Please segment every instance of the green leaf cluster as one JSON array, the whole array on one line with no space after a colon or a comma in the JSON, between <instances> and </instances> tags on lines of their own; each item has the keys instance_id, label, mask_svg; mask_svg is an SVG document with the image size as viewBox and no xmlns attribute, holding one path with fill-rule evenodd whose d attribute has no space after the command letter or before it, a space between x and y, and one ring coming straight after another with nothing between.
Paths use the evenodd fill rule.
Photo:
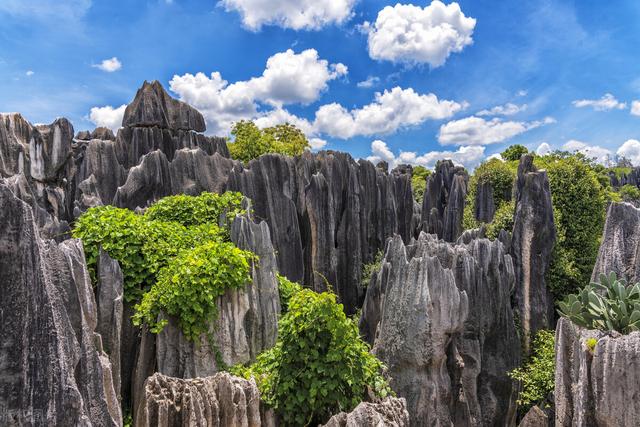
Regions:
<instances>
[{"instance_id":1,"label":"green leaf cluster","mask_svg":"<svg viewBox=\"0 0 640 427\"><path fill-rule=\"evenodd\" d=\"M592 282L578 293L569 295L565 300L559 303L559 314L582 327L607 331L614 330L624 334L640 330L640 283L632 284L627 284L624 279L618 279L615 273L611 272L608 276L604 274L600 274L600 283Z\"/></svg>"},{"instance_id":2,"label":"green leaf cluster","mask_svg":"<svg viewBox=\"0 0 640 427\"><path fill-rule=\"evenodd\" d=\"M288 302L288 310L279 321L278 339L274 347L258 356L256 363L248 368L237 368L232 372L248 377L255 377L263 400L277 411L283 425L292 426L317 425L324 422L333 414L340 411L349 411L362 401L369 392L383 398L392 392L382 374L384 366L369 350L368 345L359 338L357 324L345 315L341 304L336 304L336 296L331 293L316 293L312 290L302 289L295 293Z\"/></svg>"},{"instance_id":3,"label":"green leaf cluster","mask_svg":"<svg viewBox=\"0 0 640 427\"><path fill-rule=\"evenodd\" d=\"M422 205L425 189L426 191L426 179L432 172L428 169L422 166L417 165L412 168L412 172L411 181L414 198L418 204Z\"/></svg>"},{"instance_id":4,"label":"green leaf cluster","mask_svg":"<svg viewBox=\"0 0 640 427\"><path fill-rule=\"evenodd\" d=\"M305 150L310 148L309 142L303 132L295 126L288 123L266 128L261 130L251 121L240 120L233 125L231 133L234 137L234 141L227 144L232 158L247 162L264 154L271 153L278 153L291 156L301 155Z\"/></svg>"},{"instance_id":5,"label":"green leaf cluster","mask_svg":"<svg viewBox=\"0 0 640 427\"><path fill-rule=\"evenodd\" d=\"M277 276L278 282L279 296L281 308L281 311L284 315L288 310L289 302L292 296L303 289L301 285L295 282L290 281L284 276L278 274Z\"/></svg>"},{"instance_id":6,"label":"green leaf cluster","mask_svg":"<svg viewBox=\"0 0 640 427\"><path fill-rule=\"evenodd\" d=\"M496 211L492 222L487 225L486 236L492 240L497 238L501 230L512 231L514 222L515 200L502 202Z\"/></svg>"},{"instance_id":7,"label":"green leaf cluster","mask_svg":"<svg viewBox=\"0 0 640 427\"><path fill-rule=\"evenodd\" d=\"M528 154L528 150L525 146L518 144L509 146L505 151L504 150L501 154L502 159L506 161L519 161L522 155Z\"/></svg>"},{"instance_id":8,"label":"green leaf cluster","mask_svg":"<svg viewBox=\"0 0 640 427\"><path fill-rule=\"evenodd\" d=\"M384 257L384 251L380 250L376 254L373 261L369 263L363 265L362 274L362 278L361 282L363 287L367 288L372 277L374 273L379 271L382 265Z\"/></svg>"},{"instance_id":9,"label":"green leaf cluster","mask_svg":"<svg viewBox=\"0 0 640 427\"><path fill-rule=\"evenodd\" d=\"M97 258L101 247L113 258L119 262L124 277L124 297L127 302L136 303L136 324L147 323L158 333L164 324L157 322L160 311L177 316L186 336L192 339L216 313L215 298L229 288L235 288L245 285L250 279L248 263L254 260L254 255L245 251L241 251L229 242L229 225L235 215L244 213L242 206L242 196L238 193L228 193L220 194L204 193L199 196L172 196L159 201L141 214L125 209L108 206L95 207L88 210L75 223L73 236L82 240L90 273L95 283Z\"/></svg>"},{"instance_id":10,"label":"green leaf cluster","mask_svg":"<svg viewBox=\"0 0 640 427\"><path fill-rule=\"evenodd\" d=\"M554 389L555 373L555 351L554 346L555 340L554 331L548 330L539 330L533 341L533 349L532 354L528 360L520 367L508 373L510 377L520 382L522 387L517 402L520 407L520 412L525 413L534 405L542 403Z\"/></svg>"},{"instance_id":11,"label":"green leaf cluster","mask_svg":"<svg viewBox=\"0 0 640 427\"><path fill-rule=\"evenodd\" d=\"M619 193L623 201L628 202L636 202L640 201L640 189L634 185L626 184L619 189Z\"/></svg>"}]
</instances>

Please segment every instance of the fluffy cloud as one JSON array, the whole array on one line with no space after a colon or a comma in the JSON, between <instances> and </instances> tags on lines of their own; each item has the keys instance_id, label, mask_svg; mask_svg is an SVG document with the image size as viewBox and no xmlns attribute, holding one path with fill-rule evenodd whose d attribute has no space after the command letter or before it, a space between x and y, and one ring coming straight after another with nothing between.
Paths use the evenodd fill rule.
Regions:
<instances>
[{"instance_id":1,"label":"fluffy cloud","mask_svg":"<svg viewBox=\"0 0 640 427\"><path fill-rule=\"evenodd\" d=\"M122 64L117 57L111 57L113 58L103 60L100 64L93 64L92 67L97 68L103 71L111 73L119 70L122 68Z\"/></svg>"},{"instance_id":2,"label":"fluffy cloud","mask_svg":"<svg viewBox=\"0 0 640 427\"><path fill-rule=\"evenodd\" d=\"M597 146L592 146L588 144L581 141L575 140L568 140L562 147L563 150L571 152L576 152L584 154L586 157L594 159L599 163L607 165L611 159L612 152L605 148Z\"/></svg>"},{"instance_id":3,"label":"fluffy cloud","mask_svg":"<svg viewBox=\"0 0 640 427\"><path fill-rule=\"evenodd\" d=\"M638 116L640 116L640 101L636 100L637 101L632 101L631 105L631 109L630 113L633 115Z\"/></svg>"},{"instance_id":4,"label":"fluffy cloud","mask_svg":"<svg viewBox=\"0 0 640 427\"><path fill-rule=\"evenodd\" d=\"M443 145L484 145L502 142L507 140L515 136L549 123L556 122L553 118L548 117L540 121L525 122L511 121L504 121L498 118L487 120L476 116L472 116L457 120L451 121L441 126L438 137L439 142Z\"/></svg>"},{"instance_id":5,"label":"fluffy cloud","mask_svg":"<svg viewBox=\"0 0 640 427\"><path fill-rule=\"evenodd\" d=\"M267 114L259 112L259 102L274 106L277 115L284 116L283 105L297 103L306 104L316 101L327 87L328 82L341 77L347 74L347 67L342 63L330 64L325 60L319 58L316 50L309 49L297 54L290 50L276 54L269 58L262 76L230 84L217 72L213 72L208 78L204 73L175 75L170 82L170 88L182 99L200 110L207 120L211 133L227 133L232 123L241 119L254 119Z\"/></svg>"},{"instance_id":6,"label":"fluffy cloud","mask_svg":"<svg viewBox=\"0 0 640 427\"><path fill-rule=\"evenodd\" d=\"M400 128L420 124L429 119L435 120L447 118L466 107L466 103L460 104L454 101L440 100L433 94L419 94L411 88L405 89L395 87L382 93L376 93L374 102L357 109L350 111L337 103L333 103L321 106L316 113L314 126L317 131L335 137L345 139L358 135L375 135L391 133Z\"/></svg>"},{"instance_id":7,"label":"fluffy cloud","mask_svg":"<svg viewBox=\"0 0 640 427\"><path fill-rule=\"evenodd\" d=\"M479 116L507 116L514 115L527 109L527 104L518 105L511 103L507 103L507 104L496 106L492 108L479 111L476 115Z\"/></svg>"},{"instance_id":8,"label":"fluffy cloud","mask_svg":"<svg viewBox=\"0 0 640 427\"><path fill-rule=\"evenodd\" d=\"M585 99L573 101L573 105L578 108L591 107L596 111L609 111L615 109L619 109L621 110L626 108L626 103L619 102L611 93L607 93L600 98L601 99L593 100Z\"/></svg>"},{"instance_id":9,"label":"fluffy cloud","mask_svg":"<svg viewBox=\"0 0 640 427\"><path fill-rule=\"evenodd\" d=\"M616 153L618 156L622 156L626 158L631 161L634 166L640 166L640 141L633 139L629 139L621 145L618 149Z\"/></svg>"},{"instance_id":10,"label":"fluffy cloud","mask_svg":"<svg viewBox=\"0 0 640 427\"><path fill-rule=\"evenodd\" d=\"M357 83L357 87L360 88L370 88L379 84L380 80L380 78L375 76L368 76L366 80Z\"/></svg>"},{"instance_id":11,"label":"fluffy cloud","mask_svg":"<svg viewBox=\"0 0 640 427\"><path fill-rule=\"evenodd\" d=\"M317 30L327 25L334 23L340 24L349 19L353 14L352 10L356 0L222 0L218 3L228 11L235 11L240 14L244 26L253 31L259 31L263 25L275 25L296 30Z\"/></svg>"},{"instance_id":12,"label":"fluffy cloud","mask_svg":"<svg viewBox=\"0 0 640 427\"><path fill-rule=\"evenodd\" d=\"M536 150L536 154L540 156L543 156L551 152L552 150L551 146L546 142L542 142L537 148Z\"/></svg>"},{"instance_id":13,"label":"fluffy cloud","mask_svg":"<svg viewBox=\"0 0 640 427\"><path fill-rule=\"evenodd\" d=\"M29 71L26 71L25 75L28 77L30 77L34 75L35 73L35 72L31 70L27 70Z\"/></svg>"},{"instance_id":14,"label":"fluffy cloud","mask_svg":"<svg viewBox=\"0 0 640 427\"><path fill-rule=\"evenodd\" d=\"M121 105L119 108L113 108L112 106L96 107L91 108L89 116L89 120L94 123L98 127L103 126L111 129L115 132L121 127L122 121L126 107L126 105Z\"/></svg>"},{"instance_id":15,"label":"fluffy cloud","mask_svg":"<svg viewBox=\"0 0 640 427\"><path fill-rule=\"evenodd\" d=\"M372 24L367 22L362 26L362 30L368 33L368 48L370 57L374 59L413 64L420 63L427 63L434 68L443 65L451 53L463 51L464 47L473 43L472 35L476 24L476 19L465 16L456 2L446 5L438 0L434 0L430 5L423 8L413 5L397 4L393 7L387 6L379 12L376 21Z\"/></svg>"},{"instance_id":16,"label":"fluffy cloud","mask_svg":"<svg viewBox=\"0 0 640 427\"><path fill-rule=\"evenodd\" d=\"M366 159L374 163L381 161L386 161L392 167L402 164L420 165L429 168L434 168L437 161L445 159L450 159L457 165L462 165L470 169L474 168L484 159L485 147L479 146L464 146L455 151L432 151L419 155L414 152L402 152L396 157L384 141L377 140L372 142L371 147L372 154Z\"/></svg>"}]
</instances>

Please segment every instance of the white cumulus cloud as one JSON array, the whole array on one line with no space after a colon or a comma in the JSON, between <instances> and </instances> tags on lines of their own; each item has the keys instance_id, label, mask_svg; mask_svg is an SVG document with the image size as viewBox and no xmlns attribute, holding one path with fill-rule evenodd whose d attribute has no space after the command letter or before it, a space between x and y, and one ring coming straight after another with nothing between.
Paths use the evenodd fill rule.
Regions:
<instances>
[{"instance_id":1,"label":"white cumulus cloud","mask_svg":"<svg viewBox=\"0 0 640 427\"><path fill-rule=\"evenodd\" d=\"M611 151L605 148L598 146L593 146L581 141L575 140L568 140L562 147L563 150L571 152L576 152L584 154L588 158L594 159L597 162L604 165L608 165L611 159L612 155Z\"/></svg>"},{"instance_id":2,"label":"white cumulus cloud","mask_svg":"<svg viewBox=\"0 0 640 427\"><path fill-rule=\"evenodd\" d=\"M476 19L464 15L458 3L454 2L447 5L438 0L434 0L431 4L423 8L410 4L397 4L393 6L387 6L380 11L374 23L365 22L361 29L368 34L368 45L369 55L373 59L412 64L425 63L435 68L443 65L451 53L460 52L467 46L473 43L472 35L476 24Z\"/></svg>"},{"instance_id":3,"label":"white cumulus cloud","mask_svg":"<svg viewBox=\"0 0 640 427\"><path fill-rule=\"evenodd\" d=\"M640 166L640 141L633 139L629 139L622 144L618 149L616 153L618 156L622 156L631 161L634 166Z\"/></svg>"},{"instance_id":4,"label":"white cumulus cloud","mask_svg":"<svg viewBox=\"0 0 640 427\"><path fill-rule=\"evenodd\" d=\"M555 119L548 117L542 120L529 122L511 121L507 121L497 118L489 120L474 116L470 116L462 119L451 121L441 126L438 137L439 142L443 145L484 145L502 142L523 133L546 124L554 123Z\"/></svg>"},{"instance_id":5,"label":"white cumulus cloud","mask_svg":"<svg viewBox=\"0 0 640 427\"><path fill-rule=\"evenodd\" d=\"M380 78L375 76L369 76L363 81L361 81L357 83L357 87L360 88L370 88L379 84L380 80Z\"/></svg>"},{"instance_id":6,"label":"white cumulus cloud","mask_svg":"<svg viewBox=\"0 0 640 427\"><path fill-rule=\"evenodd\" d=\"M621 110L626 108L626 103L619 102L611 93L607 93L599 99L595 100L588 99L576 100L571 103L575 106L579 108L590 107L597 111L609 111L615 109Z\"/></svg>"},{"instance_id":7,"label":"white cumulus cloud","mask_svg":"<svg viewBox=\"0 0 640 427\"><path fill-rule=\"evenodd\" d=\"M350 110L336 103L321 106L316 113L314 125L317 131L335 137L345 139L358 135L375 135L391 133L401 128L420 124L427 120L437 120L447 118L466 107L465 103L461 104L453 101L445 100L439 100L435 94L419 94L411 88L405 89L395 87L382 93L375 93L375 101L358 109Z\"/></svg>"},{"instance_id":8,"label":"white cumulus cloud","mask_svg":"<svg viewBox=\"0 0 640 427\"><path fill-rule=\"evenodd\" d=\"M527 104L518 105L511 103L506 103L506 104L493 107L494 108L482 110L476 113L477 116L509 116L514 115L527 109Z\"/></svg>"},{"instance_id":9,"label":"white cumulus cloud","mask_svg":"<svg viewBox=\"0 0 640 427\"><path fill-rule=\"evenodd\" d=\"M630 113L635 116L640 116L640 101L638 100L634 100L636 101L632 101L631 105L631 109Z\"/></svg>"},{"instance_id":10,"label":"white cumulus cloud","mask_svg":"<svg viewBox=\"0 0 640 427\"><path fill-rule=\"evenodd\" d=\"M106 127L111 129L115 132L121 127L126 105L122 105L119 107L115 108L111 106L95 107L91 108L89 116L89 120L94 123L98 127Z\"/></svg>"},{"instance_id":11,"label":"white cumulus cloud","mask_svg":"<svg viewBox=\"0 0 640 427\"><path fill-rule=\"evenodd\" d=\"M296 30L317 30L330 24L340 24L348 20L353 15L353 6L357 0L222 0L218 3L228 11L235 11L239 13L244 26L253 31L259 31L263 25L273 25Z\"/></svg>"},{"instance_id":12,"label":"white cumulus cloud","mask_svg":"<svg viewBox=\"0 0 640 427\"><path fill-rule=\"evenodd\" d=\"M551 146L546 142L542 142L537 148L536 150L536 154L540 156L543 156L550 153L552 150Z\"/></svg>"},{"instance_id":13,"label":"white cumulus cloud","mask_svg":"<svg viewBox=\"0 0 640 427\"><path fill-rule=\"evenodd\" d=\"M437 161L442 160L450 159L457 165L461 165L471 169L478 165L484 159L485 147L479 146L464 146L460 147L455 151L431 151L420 155L415 152L400 152L397 156L390 150L385 142L380 140L374 140L371 145L371 155L366 159L375 164L381 161L386 161L389 165L392 168L400 164L420 165L429 168L434 168Z\"/></svg>"},{"instance_id":14,"label":"white cumulus cloud","mask_svg":"<svg viewBox=\"0 0 640 427\"><path fill-rule=\"evenodd\" d=\"M119 70L122 68L122 64L117 57L111 57L113 58L103 60L98 64L93 64L92 67L97 68L103 71L111 73Z\"/></svg>"}]
</instances>

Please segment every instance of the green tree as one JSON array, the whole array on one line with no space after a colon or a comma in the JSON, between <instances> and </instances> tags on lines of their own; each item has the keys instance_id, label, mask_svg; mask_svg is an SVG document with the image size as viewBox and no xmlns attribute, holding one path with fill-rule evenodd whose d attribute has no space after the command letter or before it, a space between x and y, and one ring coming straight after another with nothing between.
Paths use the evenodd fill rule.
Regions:
<instances>
[{"instance_id":1,"label":"green tree","mask_svg":"<svg viewBox=\"0 0 640 427\"><path fill-rule=\"evenodd\" d=\"M506 161L519 161L522 155L526 154L529 152L527 148L519 144L509 146L505 151L501 153L502 158Z\"/></svg>"},{"instance_id":2,"label":"green tree","mask_svg":"<svg viewBox=\"0 0 640 427\"><path fill-rule=\"evenodd\" d=\"M640 202L640 189L634 185L626 184L620 188L619 192L622 199L626 202Z\"/></svg>"},{"instance_id":3,"label":"green tree","mask_svg":"<svg viewBox=\"0 0 640 427\"><path fill-rule=\"evenodd\" d=\"M431 175L431 170L419 165L413 167L412 172L412 188L415 200L421 205L423 201L424 194L426 187L426 180L429 175Z\"/></svg>"},{"instance_id":4,"label":"green tree","mask_svg":"<svg viewBox=\"0 0 640 427\"><path fill-rule=\"evenodd\" d=\"M233 158L247 162L264 154L271 153L278 153L293 156L302 154L305 150L310 148L309 142L303 132L295 126L291 124L283 124L261 130L256 126L254 122L242 120L233 125L231 133L234 137L234 141L227 144L230 152Z\"/></svg>"}]
</instances>

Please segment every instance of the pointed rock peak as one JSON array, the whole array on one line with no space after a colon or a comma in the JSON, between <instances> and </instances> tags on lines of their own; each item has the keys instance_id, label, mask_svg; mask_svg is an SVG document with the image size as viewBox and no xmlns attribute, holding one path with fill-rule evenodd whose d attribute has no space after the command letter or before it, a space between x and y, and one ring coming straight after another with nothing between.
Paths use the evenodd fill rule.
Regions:
<instances>
[{"instance_id":1,"label":"pointed rock peak","mask_svg":"<svg viewBox=\"0 0 640 427\"><path fill-rule=\"evenodd\" d=\"M192 130L198 132L204 132L206 128L205 122L201 113L194 108L185 103L175 99L169 95L158 81L149 82L145 81L142 86L138 91L132 103L126 108L122 124L126 127L148 127L159 126L157 127L178 130Z\"/></svg>"}]
</instances>

